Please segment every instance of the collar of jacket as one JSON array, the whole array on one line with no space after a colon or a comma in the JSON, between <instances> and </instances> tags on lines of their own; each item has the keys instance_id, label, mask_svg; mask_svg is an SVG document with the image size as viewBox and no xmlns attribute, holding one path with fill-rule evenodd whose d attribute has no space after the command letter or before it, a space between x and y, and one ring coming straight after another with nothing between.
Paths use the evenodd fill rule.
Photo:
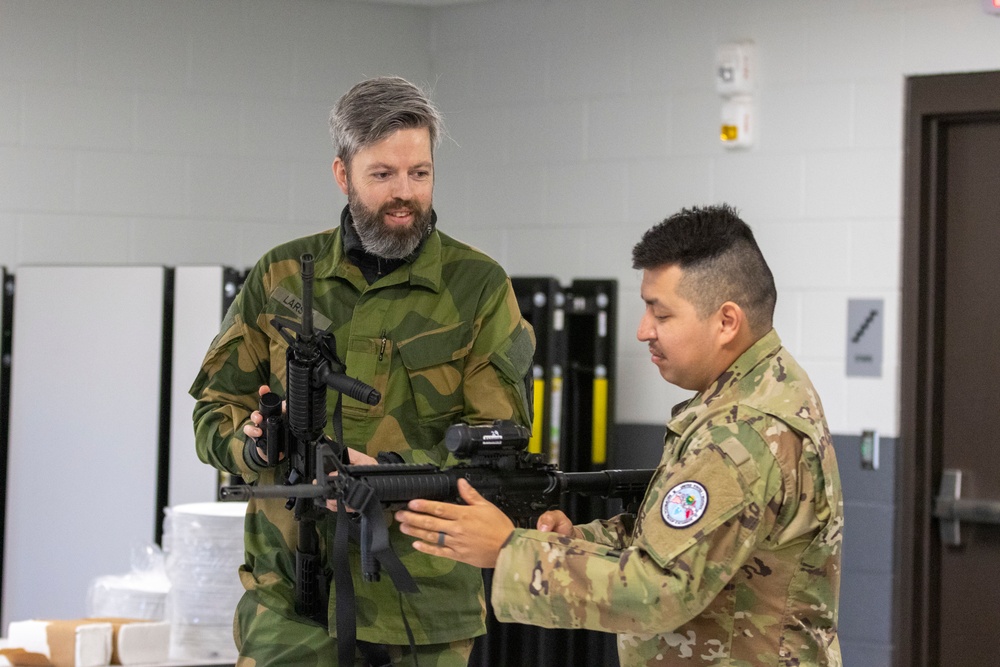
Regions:
<instances>
[{"instance_id":1,"label":"collar of jacket","mask_svg":"<svg viewBox=\"0 0 1000 667\"><path fill-rule=\"evenodd\" d=\"M437 214L432 209L431 232L421 243L415 251L405 258L390 272L377 280L373 285L380 287L404 283L431 289L438 293L442 289L442 246L440 234L436 229ZM347 205L341 213L341 225L338 232L334 229L332 251L324 257L316 261L315 274L317 278L339 277L345 279L353 284L362 292L369 286L360 269L351 259L349 254L359 251L365 253L353 229L353 223Z\"/></svg>"},{"instance_id":2,"label":"collar of jacket","mask_svg":"<svg viewBox=\"0 0 1000 667\"><path fill-rule=\"evenodd\" d=\"M724 372L716 380L709 388L695 395L687 401L676 405L672 411L672 416L667 425L668 429L678 435L682 434L698 416L719 400L725 400L729 388L735 386L739 381L760 364L775 355L781 348L783 344L774 328L762 337L749 348Z\"/></svg>"}]
</instances>

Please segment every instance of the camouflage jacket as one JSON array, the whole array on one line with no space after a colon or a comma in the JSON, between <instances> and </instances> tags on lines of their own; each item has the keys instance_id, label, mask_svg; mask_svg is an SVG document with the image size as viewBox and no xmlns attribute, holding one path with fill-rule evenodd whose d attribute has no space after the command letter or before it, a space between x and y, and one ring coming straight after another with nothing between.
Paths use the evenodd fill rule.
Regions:
<instances>
[{"instance_id":1,"label":"camouflage jacket","mask_svg":"<svg viewBox=\"0 0 1000 667\"><path fill-rule=\"evenodd\" d=\"M244 459L243 427L257 404L260 384L284 396L287 345L270 322L275 315L298 322L302 290L299 259L306 251L314 256L314 326L334 332L338 355L346 365L346 373L378 389L383 400L373 407L343 396L343 429L345 444L373 456L384 450L398 451L407 462L444 464L448 453L443 444L446 427L457 422L481 423L503 418L530 425L524 379L530 367L534 346L533 331L522 318L508 277L498 264L480 252L434 230L415 259L368 285L358 268L346 259L340 228L282 244L260 258L228 312L190 392L197 399L194 415L197 452L202 461L261 485L284 482L287 463L260 470ZM388 575L375 584L361 580L358 547L352 543L349 557L356 595L358 640L407 645L401 606L419 644L448 642L484 633L485 606L480 570L418 553L394 524L390 527L391 545L422 591L399 597ZM298 542L298 526L284 500L256 499L249 502L245 538L246 561L240 572L243 584L264 606L302 622L294 613L294 551ZM324 555L337 518L329 512L317 525ZM329 616L331 634L335 634L335 593L331 585ZM333 415L337 392L327 392L328 415Z\"/></svg>"},{"instance_id":2,"label":"camouflage jacket","mask_svg":"<svg viewBox=\"0 0 1000 667\"><path fill-rule=\"evenodd\" d=\"M820 401L809 380L772 331L743 354L710 388L677 407L668 425L663 456L634 523L624 516L575 527L574 538L517 529L502 549L493 581L492 602L499 619L552 627L586 628L617 633L622 667L642 665L721 665L745 667L841 666L837 629L843 506L836 459Z\"/></svg>"}]
</instances>

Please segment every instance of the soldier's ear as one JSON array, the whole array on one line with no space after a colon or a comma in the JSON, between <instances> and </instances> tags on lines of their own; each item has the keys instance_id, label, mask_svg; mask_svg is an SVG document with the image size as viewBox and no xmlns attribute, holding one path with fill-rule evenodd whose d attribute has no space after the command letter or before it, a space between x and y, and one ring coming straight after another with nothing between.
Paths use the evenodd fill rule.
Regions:
<instances>
[{"instance_id":1,"label":"soldier's ear","mask_svg":"<svg viewBox=\"0 0 1000 667\"><path fill-rule=\"evenodd\" d=\"M742 334L747 325L746 315L739 305L731 301L727 301L722 304L717 312L720 342L725 346L730 343Z\"/></svg>"},{"instance_id":2,"label":"soldier's ear","mask_svg":"<svg viewBox=\"0 0 1000 667\"><path fill-rule=\"evenodd\" d=\"M332 165L332 170L335 180L342 191L346 196L348 193L348 182L349 176L346 164L340 157L336 157Z\"/></svg>"}]
</instances>

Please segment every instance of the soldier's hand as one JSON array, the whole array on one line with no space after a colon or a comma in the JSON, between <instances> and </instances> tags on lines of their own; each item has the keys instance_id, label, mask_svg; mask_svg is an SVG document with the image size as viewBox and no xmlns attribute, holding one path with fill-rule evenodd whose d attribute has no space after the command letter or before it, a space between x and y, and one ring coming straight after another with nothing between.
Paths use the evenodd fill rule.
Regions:
<instances>
[{"instance_id":1,"label":"soldier's hand","mask_svg":"<svg viewBox=\"0 0 1000 667\"><path fill-rule=\"evenodd\" d=\"M351 465L377 465L378 461L370 456L351 448L347 448L349 463ZM338 507L336 500L326 500L326 506L331 512L336 512ZM338 476L337 470L328 475L332 477ZM351 511L350 506L347 510Z\"/></svg>"},{"instance_id":2,"label":"soldier's hand","mask_svg":"<svg viewBox=\"0 0 1000 667\"><path fill-rule=\"evenodd\" d=\"M258 410L254 410L250 416L251 423L244 425L243 430L245 435L255 439L259 438L263 436L263 431L261 427L264 417ZM257 395L262 396L271 391L268 385L260 385ZM282 409L284 410L284 401Z\"/></svg>"},{"instance_id":3,"label":"soldier's hand","mask_svg":"<svg viewBox=\"0 0 1000 667\"><path fill-rule=\"evenodd\" d=\"M514 525L508 517L494 505L485 499L464 479L458 479L458 491L465 505L461 505L420 499L409 501L407 510L401 510L394 515L400 523L400 531L417 539L413 544L414 549L429 554L448 558L482 568L491 568L495 566L500 549L514 529Z\"/></svg>"},{"instance_id":4,"label":"soldier's hand","mask_svg":"<svg viewBox=\"0 0 1000 667\"><path fill-rule=\"evenodd\" d=\"M565 536L572 536L573 530L573 524L566 514L559 510L549 510L542 514L539 518L536 525L537 530L544 532L553 532Z\"/></svg>"},{"instance_id":5,"label":"soldier's hand","mask_svg":"<svg viewBox=\"0 0 1000 667\"><path fill-rule=\"evenodd\" d=\"M264 419L263 415L257 409L251 413L250 417L251 423L244 425L243 430L244 434L256 441L264 435L261 425ZM256 449L258 455L262 461L268 463L266 453L259 445ZM270 389L268 385L260 385L258 392L259 397L269 393ZM285 414L286 402L282 400L282 414ZM279 457L279 461L285 457L283 453Z\"/></svg>"}]
</instances>

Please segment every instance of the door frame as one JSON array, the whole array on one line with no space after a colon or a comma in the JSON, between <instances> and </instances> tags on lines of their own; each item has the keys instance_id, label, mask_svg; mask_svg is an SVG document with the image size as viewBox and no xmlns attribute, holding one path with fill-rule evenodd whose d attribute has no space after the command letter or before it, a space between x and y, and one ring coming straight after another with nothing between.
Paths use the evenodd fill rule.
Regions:
<instances>
[{"instance_id":1,"label":"door frame","mask_svg":"<svg viewBox=\"0 0 1000 667\"><path fill-rule=\"evenodd\" d=\"M937 611L933 603L940 594L938 579L940 542L932 516L932 504L941 475L942 431L937 419L944 398L941 390L944 316L944 243L946 232L943 183L945 175L943 131L947 124L1000 113L1000 71L907 77L906 86L904 156L901 320L900 453L897 459L897 475L893 636L895 667L930 667L937 655Z\"/></svg>"}]
</instances>

